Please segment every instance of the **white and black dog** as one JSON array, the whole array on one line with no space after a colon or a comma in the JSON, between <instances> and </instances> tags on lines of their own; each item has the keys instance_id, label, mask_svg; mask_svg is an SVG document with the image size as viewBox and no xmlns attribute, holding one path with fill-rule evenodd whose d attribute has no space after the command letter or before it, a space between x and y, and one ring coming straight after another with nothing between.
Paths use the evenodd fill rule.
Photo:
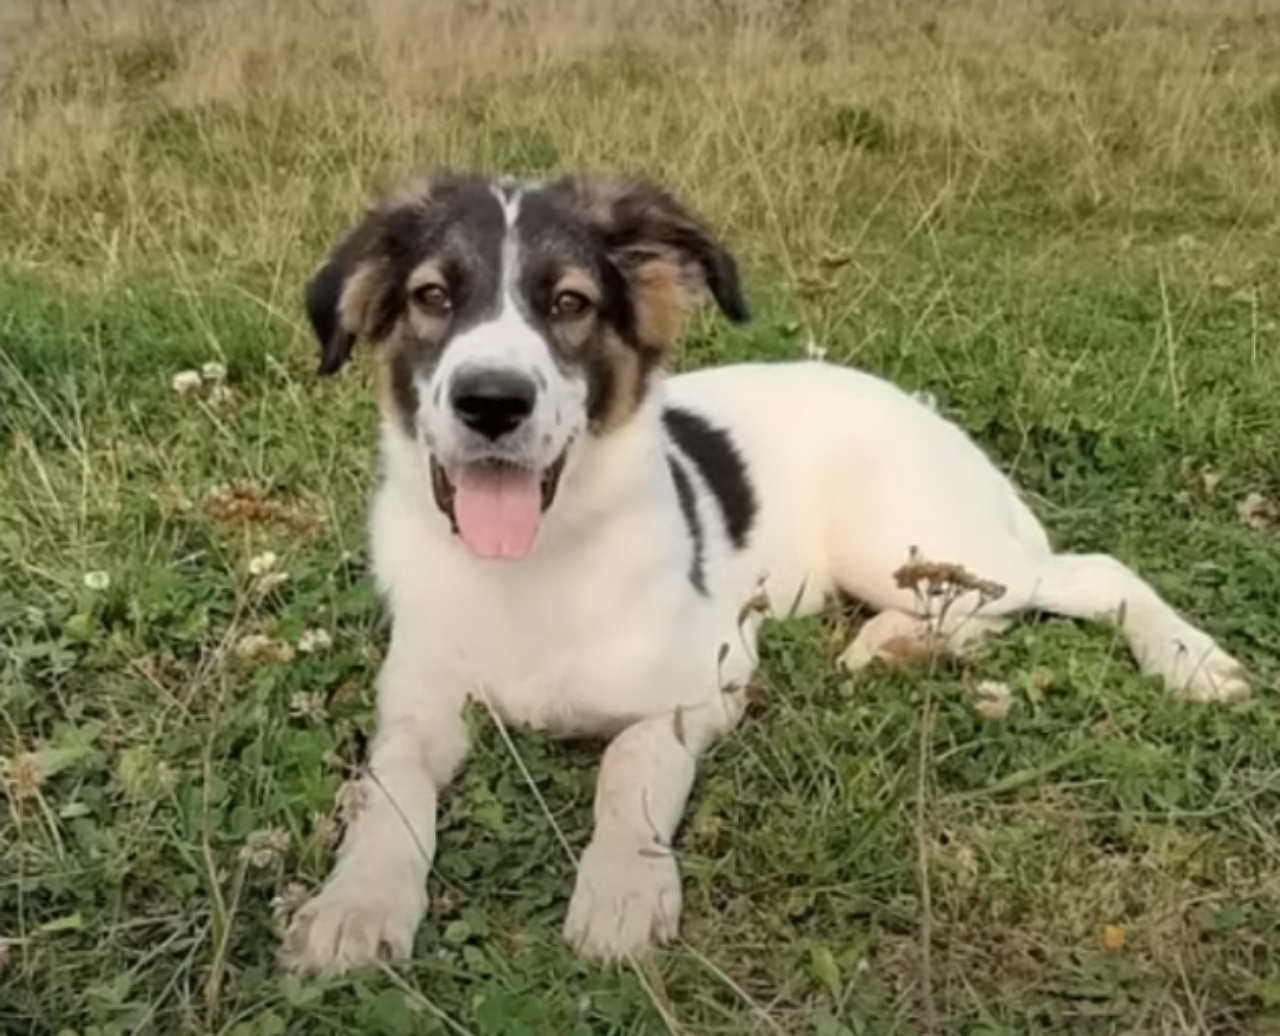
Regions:
<instances>
[{"instance_id":1,"label":"white and black dog","mask_svg":"<svg viewBox=\"0 0 1280 1036\"><path fill-rule=\"evenodd\" d=\"M868 374L816 362L738 365L667 377L661 371L686 305L705 289L731 321L747 319L735 261L707 229L666 192L641 184L568 178L546 184L442 174L371 209L308 285L307 306L327 375L344 366L358 337L375 344L384 468L371 519L373 566L393 619L390 649L378 679L377 726L361 797L325 886L296 915L285 938L285 958L294 969L334 973L408 953L427 904L425 885L436 847L437 801L468 753L463 705L482 700L503 720L559 734L608 737L595 795L593 836L581 859L563 933L577 951L592 959L623 959L677 933L682 884L671 845L691 788L698 756L742 714L762 613L810 614L839 594L873 610L842 658L852 668L940 641L954 650L1032 610L1118 623L1140 668L1195 699L1227 699L1249 690L1240 665L1174 610L1144 580L1110 556L1058 554L1014 488L963 431L900 390ZM981 578L942 608L894 576L911 558L957 566Z\"/></svg>"}]
</instances>

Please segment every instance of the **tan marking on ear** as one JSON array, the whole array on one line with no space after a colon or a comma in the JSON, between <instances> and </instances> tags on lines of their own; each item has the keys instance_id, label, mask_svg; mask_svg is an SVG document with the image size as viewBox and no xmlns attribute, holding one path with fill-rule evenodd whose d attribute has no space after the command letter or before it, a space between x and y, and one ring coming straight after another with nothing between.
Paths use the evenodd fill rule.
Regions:
<instances>
[{"instance_id":1,"label":"tan marking on ear","mask_svg":"<svg viewBox=\"0 0 1280 1036\"><path fill-rule=\"evenodd\" d=\"M368 338L374 327L374 318L384 290L384 269L377 260L368 259L360 262L346 279L339 300L338 310L342 326L351 333Z\"/></svg>"},{"instance_id":2,"label":"tan marking on ear","mask_svg":"<svg viewBox=\"0 0 1280 1036\"><path fill-rule=\"evenodd\" d=\"M663 256L649 259L632 269L630 273L637 323L637 337L644 348L665 353L675 344L684 314L690 302L688 288L680 266L672 259Z\"/></svg>"},{"instance_id":3,"label":"tan marking on ear","mask_svg":"<svg viewBox=\"0 0 1280 1036\"><path fill-rule=\"evenodd\" d=\"M393 346L389 345L374 350L374 368L375 396L379 410L386 418L393 418L395 414L395 406L392 376L392 368Z\"/></svg>"},{"instance_id":4,"label":"tan marking on ear","mask_svg":"<svg viewBox=\"0 0 1280 1036\"><path fill-rule=\"evenodd\" d=\"M640 238L622 250L617 257L630 280L636 306L638 336L644 349L665 352L675 344L684 314L705 287L699 272L676 248L663 243L676 231L699 233L699 225L676 200L644 184L625 179L601 181L585 177L576 181L576 192L588 220L608 230L621 218Z\"/></svg>"}]
</instances>

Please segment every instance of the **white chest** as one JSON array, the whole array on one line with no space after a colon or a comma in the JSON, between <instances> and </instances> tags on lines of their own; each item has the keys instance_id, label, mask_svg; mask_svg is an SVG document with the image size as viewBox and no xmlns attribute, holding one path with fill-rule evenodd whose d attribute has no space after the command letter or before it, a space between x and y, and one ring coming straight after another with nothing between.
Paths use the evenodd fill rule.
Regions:
<instances>
[{"instance_id":1,"label":"white chest","mask_svg":"<svg viewBox=\"0 0 1280 1036\"><path fill-rule=\"evenodd\" d=\"M563 735L608 735L639 719L703 702L726 682L745 682L755 657L753 630L738 630L738 609L694 592L678 559L674 564L662 540L642 524L621 527L595 542L574 544L570 556L541 556L519 563L477 563L450 541L387 497L375 509L375 562L379 582L388 595L397 629L423 656L423 670L445 675L462 690L492 707L505 721Z\"/></svg>"}]
</instances>

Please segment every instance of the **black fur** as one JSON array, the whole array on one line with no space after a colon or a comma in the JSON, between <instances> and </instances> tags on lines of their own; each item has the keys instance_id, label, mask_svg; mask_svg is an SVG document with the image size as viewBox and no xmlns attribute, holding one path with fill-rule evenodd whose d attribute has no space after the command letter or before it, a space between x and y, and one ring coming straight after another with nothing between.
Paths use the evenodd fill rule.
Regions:
<instances>
[{"instance_id":1,"label":"black fur","mask_svg":"<svg viewBox=\"0 0 1280 1036\"><path fill-rule=\"evenodd\" d=\"M702 416L684 408L668 407L663 411L663 419L667 432L680 451L696 466L717 502L731 543L738 549L744 548L757 517L758 505L746 466L728 434L723 430L715 427Z\"/></svg>"},{"instance_id":2,"label":"black fur","mask_svg":"<svg viewBox=\"0 0 1280 1036\"><path fill-rule=\"evenodd\" d=\"M343 286L349 273L350 260L340 248L306 285L305 304L308 317L318 342L320 353L318 373L324 377L339 371L350 358L357 336L342 326L338 309Z\"/></svg>"},{"instance_id":3,"label":"black fur","mask_svg":"<svg viewBox=\"0 0 1280 1036\"><path fill-rule=\"evenodd\" d=\"M673 456L668 455L668 464L682 514L689 532L693 550L688 577L691 584L698 593L706 597L705 569L703 531L698 513L694 490L689 478L680 462Z\"/></svg>"},{"instance_id":4,"label":"black fur","mask_svg":"<svg viewBox=\"0 0 1280 1036\"><path fill-rule=\"evenodd\" d=\"M606 246L613 255L622 257L625 265L629 252L632 260L658 247L672 250L698 271L703 282L726 318L735 323L743 323L749 320L749 309L742 291L736 261L708 230L669 194L656 186L640 182L634 184L613 202L609 225L604 229Z\"/></svg>"},{"instance_id":5,"label":"black fur","mask_svg":"<svg viewBox=\"0 0 1280 1036\"><path fill-rule=\"evenodd\" d=\"M427 256L436 252L446 238L457 247L453 250L454 267L464 266L469 270L497 269L496 257L501 245L504 226L500 208L484 178L443 174L431 183L430 192L413 204L383 204L367 212L359 225L340 243L306 286L306 310L320 349L319 374L332 375L348 363L357 338L378 342L390 334L408 302L407 281L410 272ZM378 292L365 326L354 328L343 326L339 306L346 283L361 262L374 261L379 265ZM467 283L466 302L455 321L455 332L484 317L496 303L498 284ZM454 229L465 222L465 233Z\"/></svg>"}]
</instances>

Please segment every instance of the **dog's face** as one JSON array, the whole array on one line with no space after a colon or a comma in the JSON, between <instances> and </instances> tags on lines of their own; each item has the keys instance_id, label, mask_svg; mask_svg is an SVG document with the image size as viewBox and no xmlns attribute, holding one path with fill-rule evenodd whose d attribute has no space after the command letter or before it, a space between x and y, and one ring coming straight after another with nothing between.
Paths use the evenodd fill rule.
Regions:
<instances>
[{"instance_id":1,"label":"dog's face","mask_svg":"<svg viewBox=\"0 0 1280 1036\"><path fill-rule=\"evenodd\" d=\"M382 407L399 431L422 446L437 503L473 552L485 558L519 558L531 549L542 513L553 505L567 454L583 437L605 435L625 422L643 400L652 373L676 338L685 304L705 287L727 316L738 323L748 318L734 260L672 197L650 186L566 179L545 185L440 174L419 189L376 206L336 249L307 287L307 311L321 347L320 373L333 374L347 362L358 337L375 344Z\"/></svg>"}]
</instances>

